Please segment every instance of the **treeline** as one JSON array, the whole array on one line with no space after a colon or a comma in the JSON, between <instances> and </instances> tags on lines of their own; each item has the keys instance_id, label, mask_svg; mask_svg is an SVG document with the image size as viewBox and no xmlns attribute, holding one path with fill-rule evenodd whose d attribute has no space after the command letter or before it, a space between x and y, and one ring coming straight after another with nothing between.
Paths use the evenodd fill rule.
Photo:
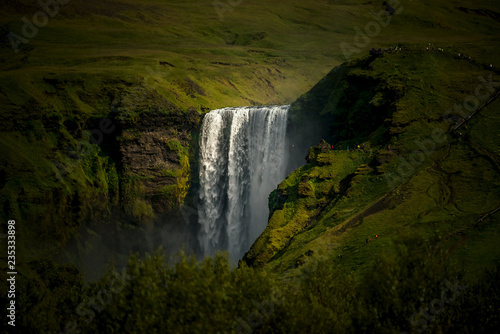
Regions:
<instances>
[{"instance_id":1,"label":"treeline","mask_svg":"<svg viewBox=\"0 0 500 334\"><path fill-rule=\"evenodd\" d=\"M242 263L239 268L231 268L226 255L220 254L200 262L181 253L174 262L168 262L161 251L142 259L136 256L131 257L126 268L119 272L110 268L98 282L85 285L81 274L71 265L58 266L49 261L38 261L30 264L37 275L36 279L18 279L19 285L17 329L24 333L405 333L495 333L500 326L500 267L484 272L483 276L472 282L464 281L461 269L445 260L448 255L433 243L418 237L402 236L391 251L380 255L374 265L368 271L354 275L343 263L342 259L325 258L311 261L292 273L299 273L294 277L273 274L265 270L249 268Z\"/></svg>"}]
</instances>

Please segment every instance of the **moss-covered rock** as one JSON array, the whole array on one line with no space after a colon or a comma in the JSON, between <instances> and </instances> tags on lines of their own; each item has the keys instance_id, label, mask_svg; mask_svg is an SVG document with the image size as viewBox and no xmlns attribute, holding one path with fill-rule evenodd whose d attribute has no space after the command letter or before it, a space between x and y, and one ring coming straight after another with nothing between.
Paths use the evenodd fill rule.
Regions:
<instances>
[{"instance_id":1,"label":"moss-covered rock","mask_svg":"<svg viewBox=\"0 0 500 334\"><path fill-rule=\"evenodd\" d=\"M199 127L200 117L198 113L192 109L185 112L174 108L167 111L160 108L151 110L155 105L148 105L149 110L141 112L136 110L140 117L137 122L124 121L122 135L118 139L119 148L122 158L123 174L126 180L133 180L141 185L140 190L129 195L123 194L133 202L139 199L151 208L151 216L168 212L179 207L184 202L190 187L191 168L190 164L193 150L191 146L192 140L192 133ZM129 205L126 200L123 204L125 208Z\"/></svg>"}]
</instances>

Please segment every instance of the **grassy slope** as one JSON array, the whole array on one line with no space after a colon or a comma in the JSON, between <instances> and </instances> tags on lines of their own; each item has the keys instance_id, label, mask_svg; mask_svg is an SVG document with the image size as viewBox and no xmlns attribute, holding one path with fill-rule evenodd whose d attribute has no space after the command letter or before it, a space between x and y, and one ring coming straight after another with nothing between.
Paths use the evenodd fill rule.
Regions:
<instances>
[{"instance_id":1,"label":"grassy slope","mask_svg":"<svg viewBox=\"0 0 500 334\"><path fill-rule=\"evenodd\" d=\"M303 45L304 40L311 37L310 32L324 40L327 34L322 27L314 29L301 22L291 23L303 18L305 10L296 9L288 4L269 9L261 3L245 2L224 15L221 21L210 1L199 1L195 3L150 1L139 5L131 2L121 1L102 4L73 2L60 9L60 14L50 21L31 42L34 47L27 60L20 68L35 77L47 72L98 73L104 75L145 81L178 105L184 107L188 106L213 108L234 105L263 104L290 102L322 76L328 68L336 64L334 59L326 59L322 53L316 54ZM4 17L13 31L19 31L20 17L35 10L34 7L9 14L3 13ZM192 94L184 84L188 78L200 86L204 94ZM12 52L6 48L3 55L5 59L12 60ZM284 8L284 19L276 15ZM168 62L164 66L158 62Z\"/></svg>"},{"instance_id":2,"label":"grassy slope","mask_svg":"<svg viewBox=\"0 0 500 334\"><path fill-rule=\"evenodd\" d=\"M440 36L440 29L431 39L435 47L445 47L445 52L427 52L422 39L413 36L403 44L403 52L352 63L334 71L292 106L293 121L302 122L300 110L310 117L318 117L334 124L330 139L335 146L362 144L366 148L362 152L330 151L323 153L287 178L271 196L271 209L275 210L267 228L246 256L250 263L267 266L278 271L290 270L289 275L296 275L294 268L321 258L337 259L342 254L345 268L359 272L369 270L379 254L390 250L395 239L405 231L430 237L437 236L443 238L442 247L447 248L466 270L469 278L476 277L480 270L500 262L500 254L493 245L499 232L498 214L476 224L481 217L500 205L498 142L498 131L493 128L500 120L497 112L500 101L495 102L483 110L461 129L462 137L450 136L417 166L393 188L388 184L385 173L398 171L403 165L400 158L408 160L419 147L414 141L430 140L433 129L449 130L450 126L442 117L456 103L462 104L467 96L474 95L479 82L478 77L492 75L493 81L499 81L498 70L488 68L500 45L491 42L492 36L498 36L499 23L483 16L481 29L472 21L462 21L462 27L468 29L466 34L457 34L455 29ZM455 26L458 16L451 22L443 15L444 9L433 5L427 18L446 26ZM366 135L363 119L373 118L373 112L384 113L393 113L371 125L371 135ZM286 198L283 207L275 206L277 195ZM402 14L401 19L413 9L409 6ZM353 85L366 88L358 91L351 89ZM387 110L372 108L382 103ZM385 150L384 144L391 144L392 151ZM387 29L396 34L392 24ZM342 177L347 188L342 190Z\"/></svg>"},{"instance_id":3,"label":"grassy slope","mask_svg":"<svg viewBox=\"0 0 500 334\"><path fill-rule=\"evenodd\" d=\"M5 69L16 69L3 73L21 87L12 86L16 92L26 91L27 78L35 82L48 73L95 74L133 80L143 80L179 106L207 107L211 108L251 104L290 103L317 81L336 64L345 60L339 47L340 42L352 43L355 36L354 26L364 29L365 24L373 19L370 12L382 9L376 4L367 4L360 1L338 1L331 4L324 1L280 1L270 5L263 1L244 1L236 7L228 7L221 20L211 2L149 1L139 4L125 1L95 2L75 2L61 7L59 14L49 21L29 43L35 48L27 53L27 59L21 61L22 55L15 56L8 46L1 51ZM450 6L444 2L440 6L429 2L403 3L401 12L367 47L400 42L412 44L445 41L446 46L459 44L463 51L474 56L481 55L486 62L494 61L493 40L491 25L484 25L484 17L460 12L455 7L468 5L463 1ZM20 33L20 18L38 10L36 4L28 7L2 11L2 20L14 32ZM205 94L191 93L185 84L187 78L194 81ZM495 6L491 0L480 8ZM476 49L479 42L482 49ZM158 65L163 61L169 64Z\"/></svg>"}]
</instances>

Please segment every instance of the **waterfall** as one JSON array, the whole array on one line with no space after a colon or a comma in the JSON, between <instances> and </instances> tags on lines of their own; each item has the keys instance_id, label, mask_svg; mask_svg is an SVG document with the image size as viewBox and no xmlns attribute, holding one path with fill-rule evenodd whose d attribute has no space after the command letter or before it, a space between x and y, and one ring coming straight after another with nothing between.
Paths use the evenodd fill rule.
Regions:
<instances>
[{"instance_id":1,"label":"waterfall","mask_svg":"<svg viewBox=\"0 0 500 334\"><path fill-rule=\"evenodd\" d=\"M259 107L225 108L210 111L204 118L201 131L200 146L200 186L198 212L199 231L198 238L202 251L206 255L212 255L218 250L228 250L232 261L240 259L267 225L268 215L268 196L285 177L285 141L287 117L289 106L267 106Z\"/></svg>"}]
</instances>

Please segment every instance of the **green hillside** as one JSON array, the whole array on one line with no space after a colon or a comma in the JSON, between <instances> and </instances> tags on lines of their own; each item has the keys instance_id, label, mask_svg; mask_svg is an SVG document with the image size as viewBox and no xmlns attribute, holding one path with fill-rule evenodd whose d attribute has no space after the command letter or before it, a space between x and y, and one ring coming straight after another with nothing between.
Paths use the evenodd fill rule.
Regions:
<instances>
[{"instance_id":1,"label":"green hillside","mask_svg":"<svg viewBox=\"0 0 500 334\"><path fill-rule=\"evenodd\" d=\"M495 215L478 223L481 218L500 206L498 131L493 129L498 122L499 101L491 99L498 95L498 74L477 63L457 57L457 53L436 52L404 48L401 52L368 58L335 69L316 86L292 105L292 113L303 123L300 112L309 111L309 116L330 120L332 126L331 143L311 148L307 157L308 164L292 173L270 197L271 218L267 228L247 255L247 262L262 265L266 263L280 271L300 266L311 256L338 258L342 253L355 269L366 269L375 258L368 254L383 253L401 232L408 231L445 239L451 245L455 239L467 238L465 253L458 250L456 255L473 278L484 265L498 263L500 253L493 246L498 234L498 219ZM440 76L417 76L413 82L408 76L394 76L393 67L404 73L417 72L426 67L429 73L441 72ZM479 81L466 80L462 73L455 71L456 67L469 69L471 78L489 78L494 82L491 91ZM484 95L477 106L468 111L464 105L473 97L478 86ZM493 101L478 112L457 130L453 131L457 123L488 101ZM455 98L456 94L451 85L462 84L462 98ZM452 109L457 102L461 104L464 115ZM481 234L481 242L474 239Z\"/></svg>"}]
</instances>

